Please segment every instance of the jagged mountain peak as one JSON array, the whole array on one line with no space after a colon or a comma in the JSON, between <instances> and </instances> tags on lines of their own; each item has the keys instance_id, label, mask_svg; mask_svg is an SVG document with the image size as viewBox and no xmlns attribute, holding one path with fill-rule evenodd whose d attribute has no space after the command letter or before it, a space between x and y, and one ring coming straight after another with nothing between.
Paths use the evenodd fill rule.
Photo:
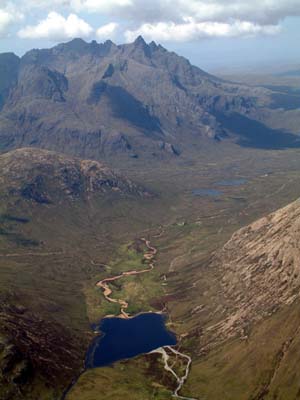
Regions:
<instances>
[{"instance_id":1,"label":"jagged mountain peak","mask_svg":"<svg viewBox=\"0 0 300 400\"><path fill-rule=\"evenodd\" d=\"M153 49L157 49L159 46L158 47L155 41L151 41L149 44L149 46Z\"/></svg>"},{"instance_id":2,"label":"jagged mountain peak","mask_svg":"<svg viewBox=\"0 0 300 400\"><path fill-rule=\"evenodd\" d=\"M116 45L110 40L100 44L95 41L88 43L81 39L74 39L69 42L60 44L50 49L31 50L22 57L15 76L10 80L3 93L3 108L0 114L0 140L5 150L32 145L62 151L74 155L98 159L104 154L123 153L153 157L170 154L166 148L177 148L176 154L184 154L183 148L188 149L195 136L199 139L199 148L203 139L219 140L227 135L219 121L225 114L236 113L246 118L258 118L262 108L270 102L267 89L251 88L223 81L192 65L187 59L167 50L153 42L148 45L140 35L132 44ZM114 140L121 135L125 140L126 146L120 147ZM169 146L160 146L163 141ZM5 61L6 68L11 63Z\"/></svg>"},{"instance_id":3,"label":"jagged mountain peak","mask_svg":"<svg viewBox=\"0 0 300 400\"><path fill-rule=\"evenodd\" d=\"M90 44L81 38L75 38L70 41L59 45L56 47L60 47L69 50L76 51L80 52L88 48L92 43Z\"/></svg>"},{"instance_id":4,"label":"jagged mountain peak","mask_svg":"<svg viewBox=\"0 0 300 400\"><path fill-rule=\"evenodd\" d=\"M134 45L138 46L140 45L144 46L147 45L147 44L142 35L139 35L134 41Z\"/></svg>"}]
</instances>

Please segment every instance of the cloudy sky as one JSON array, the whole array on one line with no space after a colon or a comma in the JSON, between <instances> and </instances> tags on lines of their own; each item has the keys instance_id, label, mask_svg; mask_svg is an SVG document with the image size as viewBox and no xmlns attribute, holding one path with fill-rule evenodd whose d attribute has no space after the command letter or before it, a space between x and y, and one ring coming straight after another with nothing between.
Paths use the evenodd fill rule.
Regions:
<instances>
[{"instance_id":1,"label":"cloudy sky","mask_svg":"<svg viewBox=\"0 0 300 400\"><path fill-rule=\"evenodd\" d=\"M76 37L81 37L88 41L95 39L100 42L111 39L117 43L132 42L138 35L142 35L147 42L153 40L189 58L193 63L208 69L239 67L253 67L257 65L273 65L295 63L300 63L300 0L0 0L0 52L13 51L20 55L31 48L50 47L59 42L66 41Z\"/></svg>"}]
</instances>

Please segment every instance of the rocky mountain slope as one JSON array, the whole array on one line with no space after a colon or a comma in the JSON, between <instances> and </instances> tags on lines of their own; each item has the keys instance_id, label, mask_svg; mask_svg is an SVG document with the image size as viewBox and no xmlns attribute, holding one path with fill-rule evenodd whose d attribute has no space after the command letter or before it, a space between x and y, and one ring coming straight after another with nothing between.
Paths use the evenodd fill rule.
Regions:
<instances>
[{"instance_id":1,"label":"rocky mountain slope","mask_svg":"<svg viewBox=\"0 0 300 400\"><path fill-rule=\"evenodd\" d=\"M9 93L11 88L15 86L17 82L20 60L17 56L12 53L4 53L0 55L0 110L1 110Z\"/></svg>"},{"instance_id":2,"label":"rocky mountain slope","mask_svg":"<svg viewBox=\"0 0 300 400\"><path fill-rule=\"evenodd\" d=\"M300 226L300 201L298 200L293 203L267 216L236 232L220 251L216 253L212 261L212 265L217 265L222 276L221 286L224 298L224 310L230 310L225 319L212 328L225 338L237 335L246 335L248 326L270 316L284 306L288 306L299 300L300 280L299 260L300 254L299 238Z\"/></svg>"},{"instance_id":3,"label":"rocky mountain slope","mask_svg":"<svg viewBox=\"0 0 300 400\"><path fill-rule=\"evenodd\" d=\"M0 150L5 151L17 147L31 146L64 152L85 158L99 159L104 154L126 153L133 158L145 153L151 157L161 154L178 155L196 143L201 147L204 139L218 140L233 133L246 138L243 143L256 145L257 139L244 129L243 123L253 119L260 121L260 136L268 135L269 144L272 148L272 132L262 123L272 111L268 108L272 102L271 90L223 81L193 66L185 59L152 42L148 45L140 36L134 43L118 46L110 41L100 44L76 39L49 49L29 51L20 59L12 55L0 54L0 68L10 73L0 86L1 104L0 123ZM226 124L224 116L242 116L243 120L233 118L233 124Z\"/></svg>"},{"instance_id":4,"label":"rocky mountain slope","mask_svg":"<svg viewBox=\"0 0 300 400\"><path fill-rule=\"evenodd\" d=\"M80 198L88 199L95 195L108 195L123 196L149 197L153 196L140 185L134 183L128 179L119 175L104 165L96 161L84 160L69 157L62 154L36 148L23 148L3 154L0 158L1 174L0 180L1 192L1 198L6 197L10 198L16 197L25 199L38 203L44 204L59 203L65 198L75 199Z\"/></svg>"},{"instance_id":5,"label":"rocky mountain slope","mask_svg":"<svg viewBox=\"0 0 300 400\"><path fill-rule=\"evenodd\" d=\"M212 255L207 265L206 278L202 276L195 285L199 292L194 291L193 297L198 296L202 302L193 310L192 317L198 324L194 332L194 346L198 349L194 351L191 384L191 393L198 393L207 399L266 400L276 399L291 400L299 397L299 371L296 366L299 361L300 282L299 277L299 260L300 252L299 243L300 201L297 200L291 204L268 215L235 232L227 243ZM205 284L203 290L201 286L202 279Z\"/></svg>"}]
</instances>

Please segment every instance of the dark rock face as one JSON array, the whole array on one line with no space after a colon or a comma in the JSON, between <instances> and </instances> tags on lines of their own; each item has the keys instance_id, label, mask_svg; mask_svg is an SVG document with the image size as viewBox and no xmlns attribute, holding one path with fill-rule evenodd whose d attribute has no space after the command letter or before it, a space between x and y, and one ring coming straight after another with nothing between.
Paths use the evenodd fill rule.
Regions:
<instances>
[{"instance_id":1,"label":"dark rock face","mask_svg":"<svg viewBox=\"0 0 300 400\"><path fill-rule=\"evenodd\" d=\"M103 79L104 79L112 77L113 74L115 70L114 71L114 67L113 64L109 64L109 65L102 78Z\"/></svg>"},{"instance_id":2,"label":"dark rock face","mask_svg":"<svg viewBox=\"0 0 300 400\"><path fill-rule=\"evenodd\" d=\"M191 65L189 61L153 42L148 45L140 36L134 43L116 46L111 40L99 45L94 41L87 43L79 38L50 49L28 51L21 59L11 54L0 54L0 72L4 71L5 78L0 81L0 151L27 146L39 147L87 158L100 159L103 154L128 151L129 147L135 153L156 153L180 155L182 145L187 148L196 136L201 143L202 138L221 140L233 131L237 135L242 133L240 128L224 131L220 115L228 117L234 113L255 120L261 120L272 101L272 91L262 88L252 88L223 81ZM127 141L121 145L114 146L116 137L121 131Z\"/></svg>"},{"instance_id":3,"label":"dark rock face","mask_svg":"<svg viewBox=\"0 0 300 400\"><path fill-rule=\"evenodd\" d=\"M51 202L43 192L44 181L43 176L40 175L35 178L33 182L28 184L25 184L21 190L21 196L29 200L33 200L38 203L44 204L48 204Z\"/></svg>"},{"instance_id":4,"label":"dark rock face","mask_svg":"<svg viewBox=\"0 0 300 400\"><path fill-rule=\"evenodd\" d=\"M161 141L159 143L159 148L166 151L167 152L171 154L179 156L180 155L180 151L173 145L169 143Z\"/></svg>"},{"instance_id":5,"label":"dark rock face","mask_svg":"<svg viewBox=\"0 0 300 400\"><path fill-rule=\"evenodd\" d=\"M129 140L127 136L121 133L115 133L110 136L106 143L106 147L107 145L113 152L122 151L128 151L132 149L132 147Z\"/></svg>"},{"instance_id":6,"label":"dark rock face","mask_svg":"<svg viewBox=\"0 0 300 400\"><path fill-rule=\"evenodd\" d=\"M1 110L5 102L11 88L16 84L19 70L20 59L12 53L4 53L0 55L0 110Z\"/></svg>"},{"instance_id":7,"label":"dark rock face","mask_svg":"<svg viewBox=\"0 0 300 400\"><path fill-rule=\"evenodd\" d=\"M29 97L30 100L34 98L38 99L38 98L60 102L65 102L64 93L68 88L68 82L65 76L57 71L53 71L46 67L42 66L25 66L21 68L19 79L21 83L14 92L11 101L16 104L24 97Z\"/></svg>"}]
</instances>

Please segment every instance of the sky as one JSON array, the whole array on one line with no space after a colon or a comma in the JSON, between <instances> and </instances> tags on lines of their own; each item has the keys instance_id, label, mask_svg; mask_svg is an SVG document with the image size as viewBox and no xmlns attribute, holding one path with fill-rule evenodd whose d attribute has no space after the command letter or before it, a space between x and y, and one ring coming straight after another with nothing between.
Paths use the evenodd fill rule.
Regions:
<instances>
[{"instance_id":1,"label":"sky","mask_svg":"<svg viewBox=\"0 0 300 400\"><path fill-rule=\"evenodd\" d=\"M147 42L152 40L188 58L194 64L208 70L225 70L252 69L265 66L276 68L281 65L300 64L300 0L0 0L0 52L12 51L21 56L32 48L44 48L79 37L87 41L96 40L100 42L110 39L119 44L133 41L138 35L142 35Z\"/></svg>"}]
</instances>

